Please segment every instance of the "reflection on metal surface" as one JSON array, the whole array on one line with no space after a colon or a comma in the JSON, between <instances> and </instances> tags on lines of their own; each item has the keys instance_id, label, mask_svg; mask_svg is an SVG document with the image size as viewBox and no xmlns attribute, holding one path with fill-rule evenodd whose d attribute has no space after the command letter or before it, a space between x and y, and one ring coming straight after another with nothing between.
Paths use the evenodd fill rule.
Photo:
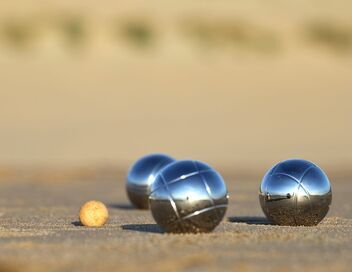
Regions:
<instances>
[{"instance_id":1,"label":"reflection on metal surface","mask_svg":"<svg viewBox=\"0 0 352 272\"><path fill-rule=\"evenodd\" d=\"M219 173L206 164L198 161L185 160L172 163L160 171L151 187L151 193L149 198L152 214L157 223L166 231L179 233L184 232L210 232L220 223L224 216L227 209L228 199L228 193L226 185Z\"/></svg>"},{"instance_id":2,"label":"reflection on metal surface","mask_svg":"<svg viewBox=\"0 0 352 272\"><path fill-rule=\"evenodd\" d=\"M130 200L137 208L144 209L148 209L148 199L150 191L150 186L154 181L157 174L160 170L169 164L175 161L174 159L166 155L162 154L152 154L141 158L133 164L128 173L126 181L126 189L128 196Z\"/></svg>"},{"instance_id":3,"label":"reflection on metal surface","mask_svg":"<svg viewBox=\"0 0 352 272\"><path fill-rule=\"evenodd\" d=\"M308 161L297 159L293 159L280 162L267 172L262 181L259 192L259 198L262 209L267 218L277 225L305 225L307 226L316 225L324 218L328 211L332 198L331 186L328 178L321 168Z\"/></svg>"}]
</instances>

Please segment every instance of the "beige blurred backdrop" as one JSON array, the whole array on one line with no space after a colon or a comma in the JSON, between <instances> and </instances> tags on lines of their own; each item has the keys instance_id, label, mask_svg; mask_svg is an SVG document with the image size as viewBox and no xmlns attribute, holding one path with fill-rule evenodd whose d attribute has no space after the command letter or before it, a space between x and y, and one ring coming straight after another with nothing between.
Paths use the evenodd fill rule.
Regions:
<instances>
[{"instance_id":1,"label":"beige blurred backdrop","mask_svg":"<svg viewBox=\"0 0 352 272\"><path fill-rule=\"evenodd\" d=\"M68 0L34 1L5 0L0 2L0 165L83 165L105 163L127 165L140 156L152 152L163 152L179 158L194 158L234 170L240 167L256 167L265 168L277 161L292 157L306 158L319 164L348 169L352 162L352 32L351 1L296 1L290 0L252 1L97 1Z\"/></svg>"}]
</instances>

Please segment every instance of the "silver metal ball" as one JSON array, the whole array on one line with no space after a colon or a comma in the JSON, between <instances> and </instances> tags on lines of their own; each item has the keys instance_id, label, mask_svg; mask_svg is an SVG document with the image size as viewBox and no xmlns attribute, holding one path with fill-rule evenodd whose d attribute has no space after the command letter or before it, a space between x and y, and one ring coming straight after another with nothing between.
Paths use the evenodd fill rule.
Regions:
<instances>
[{"instance_id":1,"label":"silver metal ball","mask_svg":"<svg viewBox=\"0 0 352 272\"><path fill-rule=\"evenodd\" d=\"M151 184L153 183L158 172L163 168L176 160L166 155L162 154L152 154L141 158L135 162L129 170L126 180L126 188L127 194L130 200L133 205L140 209L148 209L149 205L148 196L149 198Z\"/></svg>"},{"instance_id":2,"label":"silver metal ball","mask_svg":"<svg viewBox=\"0 0 352 272\"><path fill-rule=\"evenodd\" d=\"M226 185L220 174L208 165L198 161L185 160L175 162L169 165L160 171L151 187L151 193L149 199L151 212L156 222L167 232L181 233L184 232L210 232L220 223L224 216L227 209L228 201L228 193Z\"/></svg>"},{"instance_id":3,"label":"silver metal ball","mask_svg":"<svg viewBox=\"0 0 352 272\"><path fill-rule=\"evenodd\" d=\"M264 177L260 187L259 198L262 209L267 218L275 224L282 225L292 225L290 226L304 225L308 226L317 225L325 216L328 212L332 199L331 185L327 176L320 168L311 162L305 160L295 159L291 159L279 163L269 170Z\"/></svg>"}]
</instances>

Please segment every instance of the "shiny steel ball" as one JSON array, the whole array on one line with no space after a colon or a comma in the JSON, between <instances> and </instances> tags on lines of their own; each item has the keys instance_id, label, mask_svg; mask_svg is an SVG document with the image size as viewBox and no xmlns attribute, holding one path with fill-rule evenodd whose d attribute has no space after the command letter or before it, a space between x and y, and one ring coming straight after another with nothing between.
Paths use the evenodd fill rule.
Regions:
<instances>
[{"instance_id":1,"label":"shiny steel ball","mask_svg":"<svg viewBox=\"0 0 352 272\"><path fill-rule=\"evenodd\" d=\"M331 185L327 176L320 168L311 162L299 159L291 159L279 163L269 170L264 177L260 187L259 198L262 209L267 218L275 224L295 226L300 225L310 226L317 225L325 216L328 212L332 199Z\"/></svg>"},{"instance_id":2,"label":"shiny steel ball","mask_svg":"<svg viewBox=\"0 0 352 272\"><path fill-rule=\"evenodd\" d=\"M126 182L126 188L127 194L132 204L136 207L140 209L148 209L149 205L148 199L150 192L150 186L154 181L157 174L162 168L175 161L174 159L166 155L162 154L152 154L143 157L136 161L129 170L127 175Z\"/></svg>"},{"instance_id":3,"label":"shiny steel ball","mask_svg":"<svg viewBox=\"0 0 352 272\"><path fill-rule=\"evenodd\" d=\"M227 209L228 201L228 193L226 185L220 174L208 165L199 161L185 160L175 162L169 165L160 171L151 187L151 193L149 198L151 211L155 220L166 232L183 233L189 232L193 233L202 232L210 232L220 223L224 216Z\"/></svg>"}]
</instances>

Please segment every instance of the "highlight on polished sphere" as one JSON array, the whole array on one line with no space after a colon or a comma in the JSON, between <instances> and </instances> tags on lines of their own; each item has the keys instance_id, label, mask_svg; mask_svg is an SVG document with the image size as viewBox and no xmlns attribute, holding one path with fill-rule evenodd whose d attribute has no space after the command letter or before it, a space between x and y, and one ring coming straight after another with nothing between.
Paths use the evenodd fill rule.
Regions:
<instances>
[{"instance_id":1,"label":"highlight on polished sphere","mask_svg":"<svg viewBox=\"0 0 352 272\"><path fill-rule=\"evenodd\" d=\"M126 188L127 194L132 204L136 207L140 209L148 209L149 205L148 196L149 198L151 184L153 183L158 172L163 168L176 160L164 154L151 154L141 158L135 162L129 170L127 175L126 182Z\"/></svg>"},{"instance_id":2,"label":"highlight on polished sphere","mask_svg":"<svg viewBox=\"0 0 352 272\"><path fill-rule=\"evenodd\" d=\"M228 193L226 185L221 175L208 165L199 161L185 160L175 162L169 165L160 171L151 187L151 193L149 198L151 211L155 220L166 232L183 233L189 232L193 233L202 232L210 232L220 223L224 216L227 209L228 201Z\"/></svg>"},{"instance_id":3,"label":"highlight on polished sphere","mask_svg":"<svg viewBox=\"0 0 352 272\"><path fill-rule=\"evenodd\" d=\"M332 199L332 195L331 186L328 178L324 171L311 162L299 159L291 159L279 163L270 169L266 174L263 179L260 187L259 198L262 209L267 218L275 224L295 226L300 225L311 226L316 225L327 215Z\"/></svg>"}]
</instances>

